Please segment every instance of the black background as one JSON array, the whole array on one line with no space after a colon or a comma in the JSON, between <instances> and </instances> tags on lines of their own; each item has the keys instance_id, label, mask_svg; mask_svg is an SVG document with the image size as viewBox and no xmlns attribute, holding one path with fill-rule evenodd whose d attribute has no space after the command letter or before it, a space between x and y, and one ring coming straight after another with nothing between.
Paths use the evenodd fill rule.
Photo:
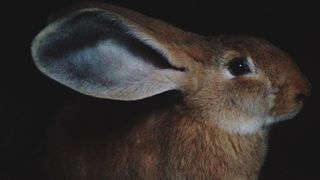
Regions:
<instances>
[{"instance_id":1,"label":"black background","mask_svg":"<svg viewBox=\"0 0 320 180\"><path fill-rule=\"evenodd\" d=\"M310 81L313 87L312 95L304 109L296 118L276 125L272 128L269 145L268 156L262 170L260 179L284 180L305 179L320 179L319 137L320 133L319 123L320 119L317 110L319 111L319 53L320 29L317 25L320 23L319 6L312 4L301 4L258 3L254 4L246 3L203 1L147 1L113 0L108 2L130 8L145 14L168 22L183 29L205 35L232 34L247 34L266 38L293 56L297 63ZM41 74L35 67L30 56L30 43L32 39L45 25L48 16L54 12L77 1L68 1L56 0L38 2L34 0L23 2L11 1L11 4L1 4L2 17L1 27L3 31L1 41L4 48L0 48L4 54L1 59L0 126L0 179L40 179L42 174L41 167L41 159L43 152L46 131L51 118L65 102L74 98L83 99L88 98L56 83Z\"/></svg>"}]
</instances>

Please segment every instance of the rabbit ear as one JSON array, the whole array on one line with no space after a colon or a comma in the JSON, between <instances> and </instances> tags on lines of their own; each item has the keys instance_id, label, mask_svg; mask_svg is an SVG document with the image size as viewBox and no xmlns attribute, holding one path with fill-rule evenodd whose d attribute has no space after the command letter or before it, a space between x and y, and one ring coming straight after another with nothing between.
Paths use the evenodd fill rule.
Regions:
<instances>
[{"instance_id":1,"label":"rabbit ear","mask_svg":"<svg viewBox=\"0 0 320 180\"><path fill-rule=\"evenodd\" d=\"M42 72L51 78L75 90L88 95L104 98L122 100L136 100L152 96L163 92L180 88L178 83L183 78L185 73L183 67L177 67L171 64L169 59L165 54L166 49L161 48L161 44L151 37L144 34L141 30L144 27L139 27L135 24L116 14L105 10L97 9L83 9L70 14L66 17L57 20L50 24L41 32L37 35L32 44L32 55L36 65Z\"/></svg>"}]
</instances>

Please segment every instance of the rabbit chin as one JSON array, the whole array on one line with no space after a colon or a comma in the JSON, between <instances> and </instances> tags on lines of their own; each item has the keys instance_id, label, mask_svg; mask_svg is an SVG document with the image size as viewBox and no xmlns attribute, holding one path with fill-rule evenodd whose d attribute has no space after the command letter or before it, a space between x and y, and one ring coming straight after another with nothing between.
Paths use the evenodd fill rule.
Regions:
<instances>
[{"instance_id":1,"label":"rabbit chin","mask_svg":"<svg viewBox=\"0 0 320 180\"><path fill-rule=\"evenodd\" d=\"M298 108L298 110L291 112L287 114L275 116L273 119L274 119L273 122L277 122L291 119L293 118L301 111L302 107L302 106Z\"/></svg>"},{"instance_id":2,"label":"rabbit chin","mask_svg":"<svg viewBox=\"0 0 320 180\"><path fill-rule=\"evenodd\" d=\"M219 127L223 129L232 134L248 135L256 133L259 130L263 128L267 127L274 122L278 121L276 120L272 117L255 117L253 118L249 118L247 119L243 118L239 118L227 121L222 122L224 123L219 123Z\"/></svg>"},{"instance_id":3,"label":"rabbit chin","mask_svg":"<svg viewBox=\"0 0 320 180\"><path fill-rule=\"evenodd\" d=\"M259 117L247 118L236 118L228 121L224 121L221 123L219 123L220 128L221 128L229 132L229 133L236 134L248 135L256 133L259 129L266 128L268 128L271 124L282 121L291 119L295 117L300 111L302 108L300 107L296 110L286 114L274 116Z\"/></svg>"}]
</instances>

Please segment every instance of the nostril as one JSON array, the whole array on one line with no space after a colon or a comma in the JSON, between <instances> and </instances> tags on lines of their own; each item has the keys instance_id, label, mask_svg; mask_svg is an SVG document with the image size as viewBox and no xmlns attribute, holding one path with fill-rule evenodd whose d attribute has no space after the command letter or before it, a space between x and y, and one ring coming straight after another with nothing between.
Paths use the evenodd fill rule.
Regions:
<instances>
[{"instance_id":1,"label":"nostril","mask_svg":"<svg viewBox=\"0 0 320 180\"><path fill-rule=\"evenodd\" d=\"M302 93L300 93L296 95L295 100L296 102L300 102L305 101L305 99L309 96Z\"/></svg>"}]
</instances>

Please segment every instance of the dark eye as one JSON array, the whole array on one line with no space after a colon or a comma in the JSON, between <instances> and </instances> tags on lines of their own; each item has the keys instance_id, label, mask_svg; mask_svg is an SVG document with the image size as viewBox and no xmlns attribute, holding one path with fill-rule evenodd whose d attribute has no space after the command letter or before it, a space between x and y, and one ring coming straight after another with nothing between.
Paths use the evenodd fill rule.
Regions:
<instances>
[{"instance_id":1,"label":"dark eye","mask_svg":"<svg viewBox=\"0 0 320 180\"><path fill-rule=\"evenodd\" d=\"M234 76L238 76L246 74L251 72L251 71L248 65L247 58L245 57L239 57L232 59L228 64L228 69L230 73Z\"/></svg>"}]
</instances>

